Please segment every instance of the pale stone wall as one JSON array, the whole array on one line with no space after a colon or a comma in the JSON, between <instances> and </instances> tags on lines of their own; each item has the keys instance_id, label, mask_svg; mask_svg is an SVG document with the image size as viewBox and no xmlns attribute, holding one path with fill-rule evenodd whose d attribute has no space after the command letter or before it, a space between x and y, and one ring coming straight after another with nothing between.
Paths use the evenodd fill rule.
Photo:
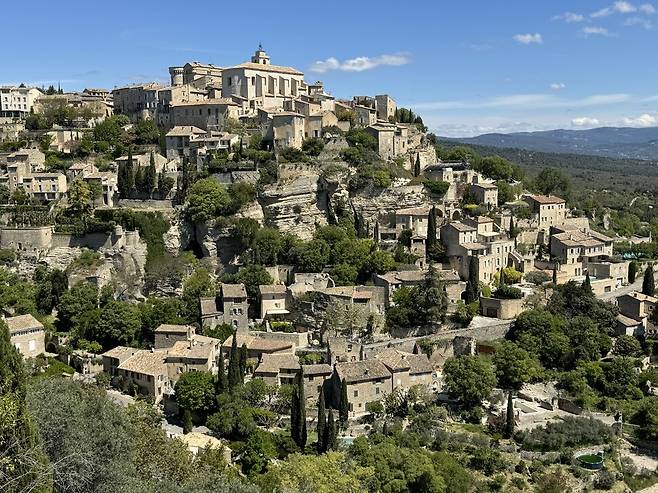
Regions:
<instances>
[{"instance_id":1,"label":"pale stone wall","mask_svg":"<svg viewBox=\"0 0 658 493\"><path fill-rule=\"evenodd\" d=\"M524 310L523 305L523 299L503 299L480 297L480 305L481 311L484 316L498 318L508 320L515 318Z\"/></svg>"},{"instance_id":2,"label":"pale stone wall","mask_svg":"<svg viewBox=\"0 0 658 493\"><path fill-rule=\"evenodd\" d=\"M41 354L45 353L45 333L42 327L33 329L22 330L11 335L10 341L18 350L22 354L24 358L33 358Z\"/></svg>"}]
</instances>

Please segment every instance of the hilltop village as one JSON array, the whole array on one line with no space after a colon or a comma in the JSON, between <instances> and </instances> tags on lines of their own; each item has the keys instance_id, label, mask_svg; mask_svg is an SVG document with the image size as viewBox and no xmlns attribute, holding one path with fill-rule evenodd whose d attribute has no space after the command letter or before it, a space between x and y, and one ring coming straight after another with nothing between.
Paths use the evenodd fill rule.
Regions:
<instances>
[{"instance_id":1,"label":"hilltop village","mask_svg":"<svg viewBox=\"0 0 658 493\"><path fill-rule=\"evenodd\" d=\"M90 88L75 93L25 86L0 87L0 307L10 342L25 362L35 397L29 403L51 463L71 451L54 438L55 421L72 415L71 427L84 417L66 407L77 401L118 403L122 418L150 438L137 447L138 455L153 447L153 464L137 466L135 491L163 491L164 480L176 491L216 491L182 488L194 473L220 474L237 491L369 491L373 492L578 491L646 486L658 481L650 452L658 439L657 373L654 354L658 317L653 265L644 253L654 238L622 235L570 203L564 175L550 168L530 180L519 167L500 157L482 157L464 147L444 147L411 109L398 107L393 95L381 94L336 99L321 81L308 82L301 70L277 65L260 45L248 61L229 68L195 62L168 68L170 84L142 83L111 89ZM108 472L85 478L52 466L57 491L92 491ZM175 456L195 471L179 475L166 457ZM72 469L92 466L75 461Z\"/></svg>"}]
</instances>

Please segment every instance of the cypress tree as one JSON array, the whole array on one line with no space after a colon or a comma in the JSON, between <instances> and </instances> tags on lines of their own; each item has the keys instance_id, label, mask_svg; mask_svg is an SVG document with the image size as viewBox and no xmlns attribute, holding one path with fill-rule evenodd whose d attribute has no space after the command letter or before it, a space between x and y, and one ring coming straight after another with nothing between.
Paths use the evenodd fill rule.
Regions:
<instances>
[{"instance_id":1,"label":"cypress tree","mask_svg":"<svg viewBox=\"0 0 658 493\"><path fill-rule=\"evenodd\" d=\"M344 377L341 382L341 389L339 405L339 419L342 426L346 428L349 416L349 405L348 398L347 383Z\"/></svg>"},{"instance_id":2,"label":"cypress tree","mask_svg":"<svg viewBox=\"0 0 658 493\"><path fill-rule=\"evenodd\" d=\"M429 210L427 232L426 249L427 255L430 256L432 251L433 253L436 248L437 232L437 224L436 207L434 206Z\"/></svg>"},{"instance_id":3,"label":"cypress tree","mask_svg":"<svg viewBox=\"0 0 658 493\"><path fill-rule=\"evenodd\" d=\"M237 337L234 331L232 342L231 349L229 357L228 376L228 385L230 390L232 390L240 384L241 380L240 375L239 356L237 346Z\"/></svg>"},{"instance_id":4,"label":"cypress tree","mask_svg":"<svg viewBox=\"0 0 658 493\"><path fill-rule=\"evenodd\" d=\"M298 390L296 385L294 385L293 390L291 404L290 424L291 434L291 438L298 446L300 441L299 415L299 403Z\"/></svg>"},{"instance_id":5,"label":"cypress tree","mask_svg":"<svg viewBox=\"0 0 658 493\"><path fill-rule=\"evenodd\" d=\"M127 196L126 177L126 165L123 163L119 163L117 173L117 187L119 194L121 198L125 198Z\"/></svg>"},{"instance_id":6,"label":"cypress tree","mask_svg":"<svg viewBox=\"0 0 658 493\"><path fill-rule=\"evenodd\" d=\"M388 428L387 421L384 421L382 428L382 435L387 436L388 434Z\"/></svg>"},{"instance_id":7,"label":"cypress tree","mask_svg":"<svg viewBox=\"0 0 658 493\"><path fill-rule=\"evenodd\" d=\"M128 197L133 193L135 186L135 181L133 161L132 151L130 148L128 152L128 157L127 161L125 165L125 183L126 197Z\"/></svg>"},{"instance_id":8,"label":"cypress tree","mask_svg":"<svg viewBox=\"0 0 658 493\"><path fill-rule=\"evenodd\" d=\"M417 177L421 175L421 171L420 154L418 154L415 162L414 171L414 175Z\"/></svg>"},{"instance_id":9,"label":"cypress tree","mask_svg":"<svg viewBox=\"0 0 658 493\"><path fill-rule=\"evenodd\" d=\"M186 434L190 433L193 429L193 425L191 412L187 409L186 408L183 412L183 433Z\"/></svg>"},{"instance_id":10,"label":"cypress tree","mask_svg":"<svg viewBox=\"0 0 658 493\"><path fill-rule=\"evenodd\" d=\"M148 167L146 168L144 178L144 184L145 192L149 194L149 197L151 197L157 185L157 175L156 171L154 154L155 153L151 152L150 157L150 162Z\"/></svg>"},{"instance_id":11,"label":"cypress tree","mask_svg":"<svg viewBox=\"0 0 658 493\"><path fill-rule=\"evenodd\" d=\"M299 370L297 374L297 386L298 408L298 414L297 418L299 423L298 425L299 433L299 446L303 451L305 447L307 439L306 405L303 377L302 370Z\"/></svg>"},{"instance_id":12,"label":"cypress tree","mask_svg":"<svg viewBox=\"0 0 658 493\"><path fill-rule=\"evenodd\" d=\"M513 436L514 432L515 421L514 416L514 408L513 403L512 394L511 391L508 395L507 409L506 416L506 426L505 431L507 438L511 438Z\"/></svg>"},{"instance_id":13,"label":"cypress tree","mask_svg":"<svg viewBox=\"0 0 658 493\"><path fill-rule=\"evenodd\" d=\"M628 280L631 284L635 282L637 275L638 270L638 266L637 262L633 261L632 260L629 264L628 271Z\"/></svg>"},{"instance_id":14,"label":"cypress tree","mask_svg":"<svg viewBox=\"0 0 658 493\"><path fill-rule=\"evenodd\" d=\"M336 424L334 418L333 409L329 409L327 425L325 429L325 438L326 450L335 450L337 443L337 429Z\"/></svg>"},{"instance_id":15,"label":"cypress tree","mask_svg":"<svg viewBox=\"0 0 658 493\"><path fill-rule=\"evenodd\" d=\"M586 275L585 280L583 284L583 288L589 293L593 292L592 291L591 282L589 274L589 272L587 272Z\"/></svg>"},{"instance_id":16,"label":"cypress tree","mask_svg":"<svg viewBox=\"0 0 658 493\"><path fill-rule=\"evenodd\" d=\"M47 472L47 459L41 448L36 430L31 420L27 409L26 398L27 377L22 357L10 340L9 331L5 322L0 321L0 399L7 414L2 416L7 420L0 429L0 477L12 482L12 487L7 491L32 491L39 492L52 490L50 483L51 479Z\"/></svg>"},{"instance_id":17,"label":"cypress tree","mask_svg":"<svg viewBox=\"0 0 658 493\"><path fill-rule=\"evenodd\" d=\"M376 221L373 230L373 239L377 244L379 241L379 223L380 222Z\"/></svg>"},{"instance_id":18,"label":"cypress tree","mask_svg":"<svg viewBox=\"0 0 658 493\"><path fill-rule=\"evenodd\" d=\"M554 285L557 285L557 263L554 263L552 277L552 281Z\"/></svg>"},{"instance_id":19,"label":"cypress tree","mask_svg":"<svg viewBox=\"0 0 658 493\"><path fill-rule=\"evenodd\" d=\"M240 383L244 383L244 378L246 374L247 366L247 360L248 352L247 347L244 342L240 349L239 354Z\"/></svg>"},{"instance_id":20,"label":"cypress tree","mask_svg":"<svg viewBox=\"0 0 658 493\"><path fill-rule=\"evenodd\" d=\"M649 264L646 269L644 275L642 287L642 293L648 296L654 296L656 291L655 286L654 274L653 269L653 264Z\"/></svg>"},{"instance_id":21,"label":"cypress tree","mask_svg":"<svg viewBox=\"0 0 658 493\"><path fill-rule=\"evenodd\" d=\"M220 350L218 369L218 373L217 378L215 384L215 391L217 395L224 393L229 387L226 373L224 356Z\"/></svg>"},{"instance_id":22,"label":"cypress tree","mask_svg":"<svg viewBox=\"0 0 658 493\"><path fill-rule=\"evenodd\" d=\"M143 193L147 192L146 188L145 179L145 169L141 166L138 165L135 170L134 175L134 186L137 191Z\"/></svg>"},{"instance_id":23,"label":"cypress tree","mask_svg":"<svg viewBox=\"0 0 658 493\"><path fill-rule=\"evenodd\" d=\"M478 268L477 257L471 256L469 260L469 274L466 286L465 299L466 303L468 304L478 300L479 298L479 285Z\"/></svg>"},{"instance_id":24,"label":"cypress tree","mask_svg":"<svg viewBox=\"0 0 658 493\"><path fill-rule=\"evenodd\" d=\"M317 431L317 435L318 439L317 444L317 452L322 453L326 451L326 445L324 441L325 437L326 419L326 414L324 392L321 388L318 405Z\"/></svg>"}]
</instances>

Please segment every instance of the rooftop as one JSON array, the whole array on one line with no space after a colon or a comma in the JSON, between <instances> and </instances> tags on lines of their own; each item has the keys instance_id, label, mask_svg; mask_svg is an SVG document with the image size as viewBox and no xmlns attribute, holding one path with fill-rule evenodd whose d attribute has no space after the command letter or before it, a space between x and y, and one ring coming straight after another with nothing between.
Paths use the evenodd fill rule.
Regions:
<instances>
[{"instance_id":1,"label":"rooftop","mask_svg":"<svg viewBox=\"0 0 658 493\"><path fill-rule=\"evenodd\" d=\"M9 329L10 335L17 332L29 329L43 329L44 327L35 317L30 314L21 315L7 318L5 321Z\"/></svg>"},{"instance_id":2,"label":"rooftop","mask_svg":"<svg viewBox=\"0 0 658 493\"><path fill-rule=\"evenodd\" d=\"M333 371L332 365L321 363L323 364L318 364L302 365L302 370L304 375L314 376L317 375L330 375Z\"/></svg>"},{"instance_id":3,"label":"rooftop","mask_svg":"<svg viewBox=\"0 0 658 493\"><path fill-rule=\"evenodd\" d=\"M175 126L165 135L169 137L182 136L186 136L204 134L207 132L195 126Z\"/></svg>"},{"instance_id":4,"label":"rooftop","mask_svg":"<svg viewBox=\"0 0 658 493\"><path fill-rule=\"evenodd\" d=\"M543 195L528 195L527 198L536 202L540 204L540 205L559 204L565 203L565 200L559 197L550 195L549 196Z\"/></svg>"},{"instance_id":5,"label":"rooftop","mask_svg":"<svg viewBox=\"0 0 658 493\"><path fill-rule=\"evenodd\" d=\"M268 294L286 294L287 289L285 285L281 284L273 284L271 285L259 285L259 291L261 295Z\"/></svg>"},{"instance_id":6,"label":"rooftop","mask_svg":"<svg viewBox=\"0 0 658 493\"><path fill-rule=\"evenodd\" d=\"M396 215L423 215L425 216L429 214L431 207L427 206L422 206L420 207L400 209L395 211Z\"/></svg>"},{"instance_id":7,"label":"rooftop","mask_svg":"<svg viewBox=\"0 0 658 493\"><path fill-rule=\"evenodd\" d=\"M384 364L377 358L372 360L365 360L354 362L342 362L336 364L336 370L340 377L346 379L347 384L358 383L373 380L391 378L390 372Z\"/></svg>"},{"instance_id":8,"label":"rooftop","mask_svg":"<svg viewBox=\"0 0 658 493\"><path fill-rule=\"evenodd\" d=\"M235 284L230 284L222 283L221 286L222 298L247 298L246 288L243 283Z\"/></svg>"},{"instance_id":9,"label":"rooftop","mask_svg":"<svg viewBox=\"0 0 658 493\"><path fill-rule=\"evenodd\" d=\"M291 67L274 65L268 64L269 65L250 62L247 62L231 67L225 69L225 70L242 69L248 69L252 70L270 72L283 73L291 75L303 75L303 73Z\"/></svg>"},{"instance_id":10,"label":"rooftop","mask_svg":"<svg viewBox=\"0 0 658 493\"><path fill-rule=\"evenodd\" d=\"M161 351L138 350L135 354L120 364L118 368L126 371L130 371L142 374L155 376L167 374L165 361L166 353Z\"/></svg>"},{"instance_id":11,"label":"rooftop","mask_svg":"<svg viewBox=\"0 0 658 493\"><path fill-rule=\"evenodd\" d=\"M186 334L193 327L186 325L162 324L155 329L155 333L175 333Z\"/></svg>"},{"instance_id":12,"label":"rooftop","mask_svg":"<svg viewBox=\"0 0 658 493\"><path fill-rule=\"evenodd\" d=\"M289 353L291 354L263 354L261 361L255 371L255 374L262 373L278 373L282 370L299 370L301 367L299 363L298 358L295 354Z\"/></svg>"}]
</instances>

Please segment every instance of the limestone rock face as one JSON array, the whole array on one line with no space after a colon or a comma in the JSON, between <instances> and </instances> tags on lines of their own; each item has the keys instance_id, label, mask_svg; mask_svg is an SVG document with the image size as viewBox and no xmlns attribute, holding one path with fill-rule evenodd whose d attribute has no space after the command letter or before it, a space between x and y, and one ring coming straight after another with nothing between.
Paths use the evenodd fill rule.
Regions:
<instances>
[{"instance_id":1,"label":"limestone rock face","mask_svg":"<svg viewBox=\"0 0 658 493\"><path fill-rule=\"evenodd\" d=\"M319 185L319 174L311 169L268 186L263 191L260 198L263 208L266 223L270 224L285 233L292 233L305 240L311 239L316 225L327 225L326 213L327 207L326 203L327 197Z\"/></svg>"},{"instance_id":2,"label":"limestone rock face","mask_svg":"<svg viewBox=\"0 0 658 493\"><path fill-rule=\"evenodd\" d=\"M265 217L263 209L258 202L253 202L243 208L235 214L236 218L249 218L253 219L257 221L262 225L263 225Z\"/></svg>"},{"instance_id":3,"label":"limestone rock face","mask_svg":"<svg viewBox=\"0 0 658 493\"><path fill-rule=\"evenodd\" d=\"M393 219L396 210L406 208L426 206L432 204L424 191L423 185L404 185L402 186L395 186L385 189L361 191L351 197L352 203L356 212L360 214L368 225L369 231L372 229L376 221L386 217Z\"/></svg>"},{"instance_id":4,"label":"limestone rock face","mask_svg":"<svg viewBox=\"0 0 658 493\"><path fill-rule=\"evenodd\" d=\"M182 217L182 213L178 213L171 217L171 224L169 229L163 236L165 248L170 255L177 255L180 251L188 248L195 234L194 228Z\"/></svg>"}]
</instances>

